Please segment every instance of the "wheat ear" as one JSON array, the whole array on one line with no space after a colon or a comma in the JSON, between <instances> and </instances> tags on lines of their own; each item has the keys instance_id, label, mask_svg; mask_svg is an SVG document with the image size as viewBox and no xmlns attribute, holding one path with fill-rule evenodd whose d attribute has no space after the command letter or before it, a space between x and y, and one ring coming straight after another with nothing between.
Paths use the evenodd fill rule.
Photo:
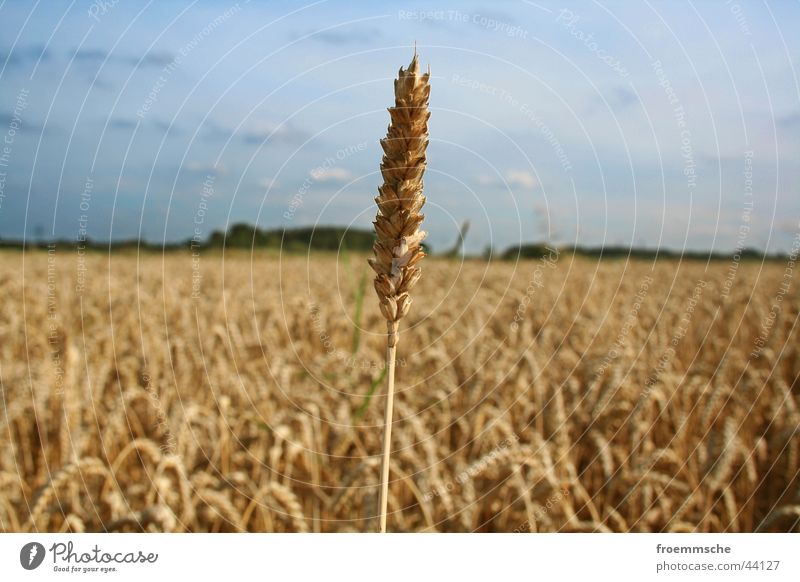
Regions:
<instances>
[{"instance_id":1,"label":"wheat ear","mask_svg":"<svg viewBox=\"0 0 800 582\"><path fill-rule=\"evenodd\" d=\"M428 108L430 70L422 76L416 51L408 69L400 68L398 79L394 81L395 106L388 109L391 119L386 138L380 141L384 152L380 170L384 181L375 200L379 208L374 223L377 239L373 247L375 256L368 261L376 273L374 284L380 303L380 309L387 322L387 368L388 386L386 399L380 496L379 503L380 531L385 533L388 502L388 490L396 347L399 338L398 321L408 313L411 303L409 292L419 279L421 271L417 265L425 255L421 245L426 233L418 228L425 217L420 212L425 202L422 177L425 169L428 138L427 122L430 115Z\"/></svg>"}]
</instances>

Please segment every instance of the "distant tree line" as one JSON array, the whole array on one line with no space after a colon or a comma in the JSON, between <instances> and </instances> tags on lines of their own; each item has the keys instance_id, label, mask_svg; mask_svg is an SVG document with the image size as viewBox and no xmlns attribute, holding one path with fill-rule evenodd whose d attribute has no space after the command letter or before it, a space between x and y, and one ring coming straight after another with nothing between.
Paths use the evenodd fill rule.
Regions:
<instances>
[{"instance_id":1,"label":"distant tree line","mask_svg":"<svg viewBox=\"0 0 800 582\"><path fill-rule=\"evenodd\" d=\"M335 252L347 251L370 252L376 236L372 230L331 226L304 227L288 229L262 229L246 223L235 223L226 230L216 230L204 241L189 239L185 241L162 244L131 239L106 242L87 240L80 243L82 250L106 251L111 250L157 251L191 249L195 250L228 248L243 249L263 248L292 252L324 251ZM733 252L682 251L614 246L608 247L558 246L558 254L608 259L637 258L641 259L670 258L705 260L731 260ZM553 246L545 243L526 243L512 246L497 254L489 247L481 256L485 259L517 260L536 259L551 256L554 251ZM44 248L54 244L58 247L78 247L76 240L39 241L0 240L0 248L19 249ZM442 252L440 256L453 259L460 258L469 223L465 222L453 247ZM738 257L743 260L786 259L786 255L778 254L768 255L756 249L742 249ZM432 254L432 249L424 244L427 253Z\"/></svg>"}]
</instances>

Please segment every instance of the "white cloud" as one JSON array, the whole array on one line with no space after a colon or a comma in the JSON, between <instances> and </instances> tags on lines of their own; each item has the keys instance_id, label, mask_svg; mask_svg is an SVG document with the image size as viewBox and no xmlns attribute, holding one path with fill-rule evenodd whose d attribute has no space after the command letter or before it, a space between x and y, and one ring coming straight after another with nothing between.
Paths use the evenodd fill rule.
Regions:
<instances>
[{"instance_id":1,"label":"white cloud","mask_svg":"<svg viewBox=\"0 0 800 582\"><path fill-rule=\"evenodd\" d=\"M196 160L191 160L184 165L184 169L190 172L213 174L223 174L227 172L226 166L222 163L203 162Z\"/></svg>"},{"instance_id":2,"label":"white cloud","mask_svg":"<svg viewBox=\"0 0 800 582\"><path fill-rule=\"evenodd\" d=\"M506 187L507 186L534 189L538 184L538 182L532 173L524 170L510 170L505 173L503 177L486 175L487 174L479 175L477 178L478 183L482 186Z\"/></svg>"},{"instance_id":3,"label":"white cloud","mask_svg":"<svg viewBox=\"0 0 800 582\"><path fill-rule=\"evenodd\" d=\"M307 138L307 132L296 127L290 123L275 124L268 121L254 121L245 125L239 132L246 143L259 144L267 142L272 143L284 143L295 144L300 143Z\"/></svg>"},{"instance_id":4,"label":"white cloud","mask_svg":"<svg viewBox=\"0 0 800 582\"><path fill-rule=\"evenodd\" d=\"M311 175L314 180L318 182L344 182L352 178L352 173L344 168L327 168L319 167L311 170Z\"/></svg>"},{"instance_id":5,"label":"white cloud","mask_svg":"<svg viewBox=\"0 0 800 582\"><path fill-rule=\"evenodd\" d=\"M524 188L528 188L532 189L536 187L538 183L534 175L530 172L523 170L511 170L506 173L505 178L508 183L512 186L518 186Z\"/></svg>"},{"instance_id":6,"label":"white cloud","mask_svg":"<svg viewBox=\"0 0 800 582\"><path fill-rule=\"evenodd\" d=\"M272 178L263 178L257 183L261 188L268 189L277 187L279 183L276 179Z\"/></svg>"}]
</instances>

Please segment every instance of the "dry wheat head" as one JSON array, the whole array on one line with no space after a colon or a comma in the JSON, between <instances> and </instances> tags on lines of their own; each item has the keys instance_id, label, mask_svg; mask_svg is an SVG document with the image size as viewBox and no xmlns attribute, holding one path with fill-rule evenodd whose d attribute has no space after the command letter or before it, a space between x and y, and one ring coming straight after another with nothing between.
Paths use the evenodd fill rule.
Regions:
<instances>
[{"instance_id":1,"label":"dry wheat head","mask_svg":"<svg viewBox=\"0 0 800 582\"><path fill-rule=\"evenodd\" d=\"M384 182L376 199L378 211L374 224L377 236L374 248L375 257L368 261L377 274L374 283L380 302L381 311L387 321L389 347L395 347L397 340L397 322L408 313L411 302L409 292L420 277L421 271L417 264L426 255L420 245L426 234L419 227L424 217L420 211L425 202L422 177L425 169L428 140L427 122L430 115L428 108L430 71L421 76L418 58L415 54L407 70L400 68L399 76L395 83L395 106L389 109L391 121L386 138L380 141L384 152L381 169Z\"/></svg>"}]
</instances>

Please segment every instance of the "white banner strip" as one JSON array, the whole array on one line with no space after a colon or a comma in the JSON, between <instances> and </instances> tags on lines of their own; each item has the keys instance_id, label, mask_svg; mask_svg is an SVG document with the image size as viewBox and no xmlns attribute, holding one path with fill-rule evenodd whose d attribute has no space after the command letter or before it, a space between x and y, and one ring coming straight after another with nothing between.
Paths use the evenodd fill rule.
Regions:
<instances>
[{"instance_id":1,"label":"white banner strip","mask_svg":"<svg viewBox=\"0 0 800 582\"><path fill-rule=\"evenodd\" d=\"M789 534L305 534L4 534L0 536L0 577L4 580L70 580L85 579L123 581L162 580L199 575L201 580L227 579L292 580L399 582L438 580L550 580L557 579L616 580L685 580L800 581L800 536Z\"/></svg>"}]
</instances>

